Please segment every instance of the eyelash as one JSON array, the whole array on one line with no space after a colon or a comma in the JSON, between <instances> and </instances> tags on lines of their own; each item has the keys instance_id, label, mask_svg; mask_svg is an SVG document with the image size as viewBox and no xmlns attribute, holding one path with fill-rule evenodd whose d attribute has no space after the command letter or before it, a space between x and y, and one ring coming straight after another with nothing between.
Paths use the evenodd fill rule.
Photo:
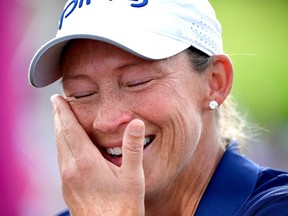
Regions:
<instances>
[{"instance_id":1,"label":"eyelash","mask_svg":"<svg viewBox=\"0 0 288 216\"><path fill-rule=\"evenodd\" d=\"M95 92L92 92L87 94L81 95L77 96L79 95L66 96L66 100L69 102L74 102L72 101L78 100L91 96L95 94Z\"/></svg>"},{"instance_id":2,"label":"eyelash","mask_svg":"<svg viewBox=\"0 0 288 216\"><path fill-rule=\"evenodd\" d=\"M95 92L93 92L86 94L82 95L78 95L72 96L72 98L77 99L85 98L91 96L95 94Z\"/></svg>"},{"instance_id":3,"label":"eyelash","mask_svg":"<svg viewBox=\"0 0 288 216\"><path fill-rule=\"evenodd\" d=\"M148 80L134 83L129 83L128 82L127 87L135 87L147 84L148 83L154 79L150 79Z\"/></svg>"}]
</instances>

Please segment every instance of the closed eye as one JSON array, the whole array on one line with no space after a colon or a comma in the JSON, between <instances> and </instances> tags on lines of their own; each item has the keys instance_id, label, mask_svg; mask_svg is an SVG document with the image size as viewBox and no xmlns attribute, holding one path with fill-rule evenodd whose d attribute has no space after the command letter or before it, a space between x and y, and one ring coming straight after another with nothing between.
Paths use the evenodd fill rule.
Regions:
<instances>
[{"instance_id":1,"label":"closed eye","mask_svg":"<svg viewBox=\"0 0 288 216\"><path fill-rule=\"evenodd\" d=\"M94 92L90 92L92 93L81 94L77 95L65 96L65 98L67 101L68 102L74 102L81 99L88 98L88 97L93 95L96 93Z\"/></svg>"},{"instance_id":2,"label":"closed eye","mask_svg":"<svg viewBox=\"0 0 288 216\"><path fill-rule=\"evenodd\" d=\"M135 87L147 84L148 83L154 79L150 79L148 80L137 82L127 83L127 85L125 86L130 87Z\"/></svg>"},{"instance_id":3,"label":"closed eye","mask_svg":"<svg viewBox=\"0 0 288 216\"><path fill-rule=\"evenodd\" d=\"M72 96L76 99L79 99L91 96L95 94L95 92L93 92L89 93L80 95L76 95Z\"/></svg>"}]
</instances>

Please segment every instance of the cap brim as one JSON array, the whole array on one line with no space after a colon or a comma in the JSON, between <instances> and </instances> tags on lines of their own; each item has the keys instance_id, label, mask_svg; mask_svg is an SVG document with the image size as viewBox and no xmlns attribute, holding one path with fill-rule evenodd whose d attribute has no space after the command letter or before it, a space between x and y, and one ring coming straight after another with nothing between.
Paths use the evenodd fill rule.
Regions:
<instances>
[{"instance_id":1,"label":"cap brim","mask_svg":"<svg viewBox=\"0 0 288 216\"><path fill-rule=\"evenodd\" d=\"M152 32L148 34L145 32L137 32L137 35L128 35L130 39L127 39L127 34L119 34L119 31L117 35L113 34L118 38L109 38L99 35L80 34L76 34L55 38L48 42L39 49L32 60L29 69L29 82L35 87L44 87L58 80L61 76L61 72L60 63L62 50L69 40L74 39L91 39L106 42L116 46L137 56L143 58L154 60L162 59L170 57L188 48L190 44L177 40ZM139 40L139 35L146 40Z\"/></svg>"}]
</instances>

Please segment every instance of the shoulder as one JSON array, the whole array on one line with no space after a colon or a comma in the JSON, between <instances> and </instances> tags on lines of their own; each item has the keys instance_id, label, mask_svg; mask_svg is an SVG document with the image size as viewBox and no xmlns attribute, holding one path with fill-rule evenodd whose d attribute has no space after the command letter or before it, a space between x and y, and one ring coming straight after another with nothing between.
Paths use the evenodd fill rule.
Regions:
<instances>
[{"instance_id":1,"label":"shoulder","mask_svg":"<svg viewBox=\"0 0 288 216\"><path fill-rule=\"evenodd\" d=\"M212 214L215 216L236 216L268 216L266 215L288 216L288 173L281 171L261 167L244 156L238 153L237 143L233 143L227 148L210 181L200 202L195 215L208 216Z\"/></svg>"},{"instance_id":2,"label":"shoulder","mask_svg":"<svg viewBox=\"0 0 288 216\"><path fill-rule=\"evenodd\" d=\"M56 215L58 216L70 216L70 213L68 209L67 210L63 210Z\"/></svg>"},{"instance_id":3,"label":"shoulder","mask_svg":"<svg viewBox=\"0 0 288 216\"><path fill-rule=\"evenodd\" d=\"M255 216L274 215L281 216L288 215L288 173L281 171L275 170L268 168L262 168L259 174L257 183L253 192L238 214L236 215Z\"/></svg>"}]
</instances>

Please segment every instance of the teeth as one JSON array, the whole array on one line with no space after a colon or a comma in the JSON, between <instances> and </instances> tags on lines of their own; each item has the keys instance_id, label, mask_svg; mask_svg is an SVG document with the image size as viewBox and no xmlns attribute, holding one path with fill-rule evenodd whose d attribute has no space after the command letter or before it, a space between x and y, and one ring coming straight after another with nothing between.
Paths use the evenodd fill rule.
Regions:
<instances>
[{"instance_id":1,"label":"teeth","mask_svg":"<svg viewBox=\"0 0 288 216\"><path fill-rule=\"evenodd\" d=\"M117 155L117 156L122 154L122 150L121 147L117 147L113 148L109 148L105 149L107 150L107 154L108 153L111 155Z\"/></svg>"},{"instance_id":2,"label":"teeth","mask_svg":"<svg viewBox=\"0 0 288 216\"><path fill-rule=\"evenodd\" d=\"M121 147L117 147L112 150L114 150L114 154L117 155L121 155L122 153L122 148Z\"/></svg>"},{"instance_id":3,"label":"teeth","mask_svg":"<svg viewBox=\"0 0 288 216\"><path fill-rule=\"evenodd\" d=\"M118 156L122 155L122 148L120 147L117 147L113 148L106 148L106 150L108 154ZM146 137L144 140L144 146L151 142L151 137Z\"/></svg>"},{"instance_id":4,"label":"teeth","mask_svg":"<svg viewBox=\"0 0 288 216\"><path fill-rule=\"evenodd\" d=\"M150 142L151 138L150 137L146 137L144 140L144 146L148 144Z\"/></svg>"}]
</instances>

